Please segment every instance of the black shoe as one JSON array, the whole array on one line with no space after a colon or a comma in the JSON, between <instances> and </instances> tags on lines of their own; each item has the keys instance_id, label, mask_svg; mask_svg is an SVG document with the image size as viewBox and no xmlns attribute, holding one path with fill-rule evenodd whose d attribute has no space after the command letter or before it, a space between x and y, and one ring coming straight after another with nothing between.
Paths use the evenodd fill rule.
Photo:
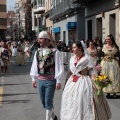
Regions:
<instances>
[{"instance_id":1,"label":"black shoe","mask_svg":"<svg viewBox=\"0 0 120 120\"><path fill-rule=\"evenodd\" d=\"M107 93L106 97L109 98L110 98L110 93Z\"/></svg>"},{"instance_id":2,"label":"black shoe","mask_svg":"<svg viewBox=\"0 0 120 120\"><path fill-rule=\"evenodd\" d=\"M54 120L58 120L56 114Z\"/></svg>"},{"instance_id":3,"label":"black shoe","mask_svg":"<svg viewBox=\"0 0 120 120\"><path fill-rule=\"evenodd\" d=\"M116 93L114 93L113 96L115 99L117 97Z\"/></svg>"}]
</instances>

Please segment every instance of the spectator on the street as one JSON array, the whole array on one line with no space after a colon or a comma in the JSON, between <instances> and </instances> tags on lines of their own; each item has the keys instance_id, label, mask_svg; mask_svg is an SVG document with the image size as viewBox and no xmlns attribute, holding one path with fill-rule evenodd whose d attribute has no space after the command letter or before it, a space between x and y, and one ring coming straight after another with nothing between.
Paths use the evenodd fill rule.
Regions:
<instances>
[{"instance_id":1,"label":"spectator on the street","mask_svg":"<svg viewBox=\"0 0 120 120\"><path fill-rule=\"evenodd\" d=\"M29 53L30 55L29 61L32 62L34 57L35 52L40 46L38 42L36 41L35 41L32 46Z\"/></svg>"},{"instance_id":2,"label":"spectator on the street","mask_svg":"<svg viewBox=\"0 0 120 120\"><path fill-rule=\"evenodd\" d=\"M41 31L39 35L39 39L38 41L40 45L40 46L35 53L31 68L30 74L32 78L32 84L35 89L38 86L40 96L43 106L46 110L46 120L57 120L57 116L54 114L53 109L53 100L55 91L55 87L57 90L61 89L61 83L63 68L62 57L61 59L62 55L56 48L56 44L52 37L51 36L47 31ZM52 46L49 45L53 44L52 45ZM38 81L38 85L37 83Z\"/></svg>"},{"instance_id":3,"label":"spectator on the street","mask_svg":"<svg viewBox=\"0 0 120 120\"><path fill-rule=\"evenodd\" d=\"M98 58L98 52L96 47L95 46L94 42L93 41L89 41L89 44L87 49L91 57L94 64L94 66L96 66Z\"/></svg>"},{"instance_id":4,"label":"spectator on the street","mask_svg":"<svg viewBox=\"0 0 120 120\"><path fill-rule=\"evenodd\" d=\"M97 37L95 37L93 41L95 45L96 48L98 46L98 42L99 38Z\"/></svg>"},{"instance_id":5,"label":"spectator on the street","mask_svg":"<svg viewBox=\"0 0 120 120\"><path fill-rule=\"evenodd\" d=\"M9 61L10 56L9 55L8 46L7 46L5 41L1 41L0 55L1 61L1 74L6 73L7 74L8 67Z\"/></svg>"},{"instance_id":6,"label":"spectator on the street","mask_svg":"<svg viewBox=\"0 0 120 120\"><path fill-rule=\"evenodd\" d=\"M17 49L17 53L15 59L15 63L20 66L25 64L24 55L24 51L21 45L22 44L18 44Z\"/></svg>"}]
</instances>

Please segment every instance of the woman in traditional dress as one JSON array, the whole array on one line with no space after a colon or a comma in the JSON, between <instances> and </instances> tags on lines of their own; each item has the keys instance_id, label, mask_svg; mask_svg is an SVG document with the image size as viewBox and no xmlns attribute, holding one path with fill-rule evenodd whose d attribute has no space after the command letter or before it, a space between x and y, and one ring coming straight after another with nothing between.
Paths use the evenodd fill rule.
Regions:
<instances>
[{"instance_id":1,"label":"woman in traditional dress","mask_svg":"<svg viewBox=\"0 0 120 120\"><path fill-rule=\"evenodd\" d=\"M107 93L107 97L109 98L110 97L110 93L113 93L113 96L116 97L116 93L119 93L120 91L120 68L119 64L120 62L119 57L120 53L119 55L119 49L115 42L115 41L112 35L108 35L106 38L105 43L103 46L102 51L104 53L101 63L101 73L109 76L112 82L113 83L108 86L109 87L104 88L104 92Z\"/></svg>"},{"instance_id":2,"label":"woman in traditional dress","mask_svg":"<svg viewBox=\"0 0 120 120\"><path fill-rule=\"evenodd\" d=\"M68 75L69 77L64 89L62 96L61 107L61 120L109 120L111 116L111 113L105 97L104 98L104 94L97 96L96 93L97 90L95 86L94 82L91 78L95 76L96 72L94 70L93 64L88 55L85 55L83 47L83 42L75 42L77 43L73 43L72 48L74 54L71 58L70 61L70 71Z\"/></svg>"},{"instance_id":3,"label":"woman in traditional dress","mask_svg":"<svg viewBox=\"0 0 120 120\"><path fill-rule=\"evenodd\" d=\"M91 41L90 40L89 45L87 49L90 55L95 66L96 66L98 58L98 53L93 41Z\"/></svg>"},{"instance_id":4,"label":"woman in traditional dress","mask_svg":"<svg viewBox=\"0 0 120 120\"><path fill-rule=\"evenodd\" d=\"M25 62L24 57L24 50L23 50L21 45L19 43L17 50L17 54L15 59L15 63L20 66L23 65L24 65Z\"/></svg>"}]
</instances>

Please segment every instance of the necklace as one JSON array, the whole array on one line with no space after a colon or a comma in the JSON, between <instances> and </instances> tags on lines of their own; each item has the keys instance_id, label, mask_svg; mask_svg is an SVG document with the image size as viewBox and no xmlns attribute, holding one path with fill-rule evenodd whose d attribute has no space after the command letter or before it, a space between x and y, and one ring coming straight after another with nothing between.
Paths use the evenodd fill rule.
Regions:
<instances>
[{"instance_id":1,"label":"necklace","mask_svg":"<svg viewBox=\"0 0 120 120\"><path fill-rule=\"evenodd\" d=\"M78 62L84 55L83 53L81 56L77 58L76 56L76 60L74 64L76 66Z\"/></svg>"},{"instance_id":2,"label":"necklace","mask_svg":"<svg viewBox=\"0 0 120 120\"><path fill-rule=\"evenodd\" d=\"M76 57L77 60L80 60L84 55L83 53L80 57Z\"/></svg>"},{"instance_id":3,"label":"necklace","mask_svg":"<svg viewBox=\"0 0 120 120\"><path fill-rule=\"evenodd\" d=\"M83 53L80 57L76 57L76 60L74 64L76 66L78 62L84 55Z\"/></svg>"}]
</instances>

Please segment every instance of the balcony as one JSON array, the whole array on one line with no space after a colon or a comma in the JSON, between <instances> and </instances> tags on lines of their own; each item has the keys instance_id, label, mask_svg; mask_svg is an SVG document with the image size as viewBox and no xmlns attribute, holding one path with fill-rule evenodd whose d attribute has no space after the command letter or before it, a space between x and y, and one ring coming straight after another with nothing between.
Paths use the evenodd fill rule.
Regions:
<instances>
[{"instance_id":1,"label":"balcony","mask_svg":"<svg viewBox=\"0 0 120 120\"><path fill-rule=\"evenodd\" d=\"M36 8L34 6L34 10L33 10L35 14L43 14L45 11L45 4L38 4Z\"/></svg>"},{"instance_id":2,"label":"balcony","mask_svg":"<svg viewBox=\"0 0 120 120\"><path fill-rule=\"evenodd\" d=\"M36 14L43 14L45 11L45 3L41 1L37 2L37 0L35 0L31 3L32 9L33 7L33 12Z\"/></svg>"},{"instance_id":3,"label":"balcony","mask_svg":"<svg viewBox=\"0 0 120 120\"><path fill-rule=\"evenodd\" d=\"M70 0L63 0L63 1L52 8L49 13L50 17L50 20L54 20L66 15L73 12L77 9L79 8L79 10L81 6L78 4L72 4Z\"/></svg>"},{"instance_id":4,"label":"balcony","mask_svg":"<svg viewBox=\"0 0 120 120\"><path fill-rule=\"evenodd\" d=\"M87 4L95 0L71 0L72 3L82 3Z\"/></svg>"}]
</instances>

